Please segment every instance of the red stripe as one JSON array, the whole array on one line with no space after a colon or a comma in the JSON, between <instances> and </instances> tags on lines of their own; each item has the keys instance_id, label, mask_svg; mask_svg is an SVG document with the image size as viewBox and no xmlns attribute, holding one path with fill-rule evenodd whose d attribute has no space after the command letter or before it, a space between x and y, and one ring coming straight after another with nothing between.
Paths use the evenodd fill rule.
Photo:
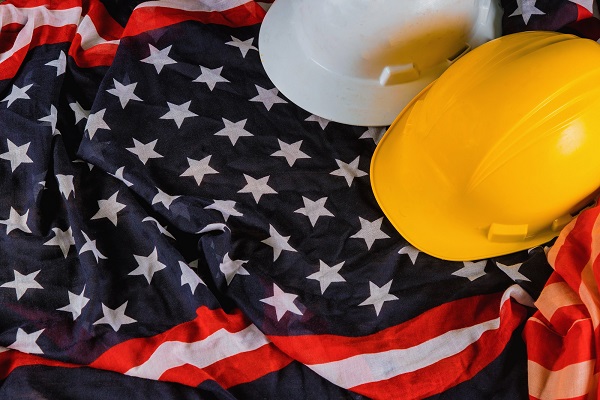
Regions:
<instances>
[{"instance_id":1,"label":"red stripe","mask_svg":"<svg viewBox=\"0 0 600 400\"><path fill-rule=\"evenodd\" d=\"M80 367L78 365L47 359L42 357L13 350L8 350L0 354L0 379L4 379L17 368L24 366L37 365L41 365L57 367L72 368Z\"/></svg>"},{"instance_id":2,"label":"red stripe","mask_svg":"<svg viewBox=\"0 0 600 400\"><path fill-rule=\"evenodd\" d=\"M186 21L196 21L208 24L217 24L235 27L250 26L261 22L266 12L256 3L250 2L224 11L216 12L187 11L166 7L141 7L134 10L125 29L123 36L134 36L141 33Z\"/></svg>"},{"instance_id":3,"label":"red stripe","mask_svg":"<svg viewBox=\"0 0 600 400\"><path fill-rule=\"evenodd\" d=\"M69 55L73 58L75 62L79 67L86 68L111 65L119 45L112 43L101 43L85 50L81 46L82 42L82 38L81 34L86 34L86 32L77 32L80 33L73 38L69 51ZM123 34L124 28L112 18L102 3L96 1L91 3L87 14L94 26L99 37L105 40L119 40Z\"/></svg>"},{"instance_id":4,"label":"red stripe","mask_svg":"<svg viewBox=\"0 0 600 400\"><path fill-rule=\"evenodd\" d=\"M147 361L157 348L163 343L169 341L177 341L189 343L202 340L219 330L224 329L230 332L238 332L248 327L252 323L238 310L232 314L226 314L222 309L212 310L201 306L197 311L197 317L193 320L178 325L164 332L151 337L130 339L112 347L91 363L90 367L112 370L123 373Z\"/></svg>"},{"instance_id":5,"label":"red stripe","mask_svg":"<svg viewBox=\"0 0 600 400\"><path fill-rule=\"evenodd\" d=\"M124 29L118 22L117 23L108 12L103 3L96 1L91 4L87 14L93 22L100 37L109 40L120 39L123 33Z\"/></svg>"},{"instance_id":6,"label":"red stripe","mask_svg":"<svg viewBox=\"0 0 600 400\"><path fill-rule=\"evenodd\" d=\"M572 305L561 307L553 314L550 320L550 326L561 336L566 336L575 322L579 320L590 320L590 315L584 304L578 304L576 305Z\"/></svg>"},{"instance_id":7,"label":"red stripe","mask_svg":"<svg viewBox=\"0 0 600 400\"><path fill-rule=\"evenodd\" d=\"M578 4L576 4L577 8L577 13L578 13L577 17L577 21L593 17L593 14L588 10L584 7Z\"/></svg>"},{"instance_id":8,"label":"red stripe","mask_svg":"<svg viewBox=\"0 0 600 400\"><path fill-rule=\"evenodd\" d=\"M591 319L574 322L566 337L555 332L549 327L534 321L528 321L525 326L524 333L524 337L527 347L528 359L537 363L549 370L559 370L569 365L591 360L596 358L595 350L593 346L594 342L594 337Z\"/></svg>"},{"instance_id":9,"label":"red stripe","mask_svg":"<svg viewBox=\"0 0 600 400\"><path fill-rule=\"evenodd\" d=\"M501 354L512 337L513 333L525 318L527 313L524 307L511 301L507 301L503 304L499 330L487 331L473 344L454 356L439 360L434 364L410 373L402 374L393 378L378 382L366 384L351 388L356 392L372 398L393 400L400 399L419 399L443 392L460 383L472 378Z\"/></svg>"},{"instance_id":10,"label":"red stripe","mask_svg":"<svg viewBox=\"0 0 600 400\"><path fill-rule=\"evenodd\" d=\"M449 331L475 325L498 317L502 293L479 296L475 296L446 303L427 311L408 321L367 336L353 337L346 337L334 335L278 336L268 336L270 340L292 357L306 364L317 364L339 360L358 355L412 347L443 334Z\"/></svg>"},{"instance_id":11,"label":"red stripe","mask_svg":"<svg viewBox=\"0 0 600 400\"><path fill-rule=\"evenodd\" d=\"M109 43L97 45L87 50L83 50L81 47L81 35L76 35L73 39L69 50L69 54L80 68L88 68L106 66L110 66L112 63L118 47L118 45L116 44Z\"/></svg>"},{"instance_id":12,"label":"red stripe","mask_svg":"<svg viewBox=\"0 0 600 400\"><path fill-rule=\"evenodd\" d=\"M583 211L578 217L573 228L568 234L563 243L559 249L553 264L554 269L561 275L567 284L577 292L581 284L581 274L584 268L590 260L591 252L592 232L597 218L600 213L600 205L596 207Z\"/></svg>"},{"instance_id":13,"label":"red stripe","mask_svg":"<svg viewBox=\"0 0 600 400\"><path fill-rule=\"evenodd\" d=\"M191 365L184 365L180 367L170 369L161 376L160 380L180 383L190 386L197 386L205 380L210 379L218 382L221 387L227 388L256 380L272 372L280 370L290 364L293 360L284 354L272 344L268 344L256 350L242 353L232 356L201 369Z\"/></svg>"},{"instance_id":14,"label":"red stripe","mask_svg":"<svg viewBox=\"0 0 600 400\"><path fill-rule=\"evenodd\" d=\"M590 400L590 398L588 394L580 396L571 398L562 398L559 400ZM529 399L532 400L543 400L531 395L529 395ZM596 398L596 396L592 397L595 398Z\"/></svg>"},{"instance_id":15,"label":"red stripe","mask_svg":"<svg viewBox=\"0 0 600 400\"><path fill-rule=\"evenodd\" d=\"M82 0L7 0L0 5L0 7L9 4L19 8L30 8L43 6L44 7L51 10L62 10L71 8L76 7L82 7Z\"/></svg>"},{"instance_id":16,"label":"red stripe","mask_svg":"<svg viewBox=\"0 0 600 400\"><path fill-rule=\"evenodd\" d=\"M0 42L0 53L3 53L11 49L14 45L14 43L17 38L18 34L23 27L23 24L14 23L10 23L1 27L0 34L2 39Z\"/></svg>"}]
</instances>

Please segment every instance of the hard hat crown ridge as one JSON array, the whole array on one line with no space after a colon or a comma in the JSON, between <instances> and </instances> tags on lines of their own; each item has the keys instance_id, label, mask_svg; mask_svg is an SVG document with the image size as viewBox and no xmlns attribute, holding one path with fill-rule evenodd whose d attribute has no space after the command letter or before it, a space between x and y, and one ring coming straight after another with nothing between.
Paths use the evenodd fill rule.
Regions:
<instances>
[{"instance_id":1,"label":"hard hat crown ridge","mask_svg":"<svg viewBox=\"0 0 600 400\"><path fill-rule=\"evenodd\" d=\"M371 163L371 181L376 198L388 218L404 237L416 247L440 258L465 261L510 253L544 243L555 237L581 205L589 201L600 186L600 122L597 112L600 108L600 44L570 35L547 32L526 32L505 36L478 47L449 68L442 76L416 97L398 117L378 145ZM573 64L572 59L585 60Z\"/></svg>"},{"instance_id":2,"label":"hard hat crown ridge","mask_svg":"<svg viewBox=\"0 0 600 400\"><path fill-rule=\"evenodd\" d=\"M498 2L491 0L433 0L429 1L399 0L278 0L270 8L262 24L259 39L259 49L265 71L278 89L290 100L306 110L324 118L353 125L374 126L389 125L406 104L421 90L469 50L498 36L500 29L500 16Z\"/></svg>"}]
</instances>

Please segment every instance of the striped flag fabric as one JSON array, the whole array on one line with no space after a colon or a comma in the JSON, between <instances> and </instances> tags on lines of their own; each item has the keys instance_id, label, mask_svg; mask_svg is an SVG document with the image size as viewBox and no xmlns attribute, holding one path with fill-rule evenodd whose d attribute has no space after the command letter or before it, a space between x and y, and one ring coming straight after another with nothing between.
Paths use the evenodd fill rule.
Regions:
<instances>
[{"instance_id":1,"label":"striped flag fabric","mask_svg":"<svg viewBox=\"0 0 600 400\"><path fill-rule=\"evenodd\" d=\"M552 243L506 256L468 262L446 262L424 254L408 244L387 221L372 195L368 174L370 158L386 127L351 127L320 118L294 105L270 82L261 65L258 44L259 26L272 1L213 0L6 0L0 3L0 368L0 399L149 399L518 399L542 395L557 364L543 348L535 358L528 334L556 317L540 315L553 270L545 255ZM542 16L527 5L505 3L505 29L524 29ZM574 370L593 361L591 350L575 360ZM586 16L584 3L562 8ZM545 379L531 380L532 370ZM571 304L583 314L581 303Z\"/></svg>"},{"instance_id":2,"label":"striped flag fabric","mask_svg":"<svg viewBox=\"0 0 600 400\"><path fill-rule=\"evenodd\" d=\"M535 304L538 310L527 322L524 332L527 347L528 359L529 391L531 398L538 399L560 398L565 399L585 399L598 397L598 374L597 370L598 350L598 326L600 322L600 299L598 287L598 281L600 226L600 205L591 209L583 211L578 218L565 228L548 254L549 259L554 271Z\"/></svg>"}]
</instances>

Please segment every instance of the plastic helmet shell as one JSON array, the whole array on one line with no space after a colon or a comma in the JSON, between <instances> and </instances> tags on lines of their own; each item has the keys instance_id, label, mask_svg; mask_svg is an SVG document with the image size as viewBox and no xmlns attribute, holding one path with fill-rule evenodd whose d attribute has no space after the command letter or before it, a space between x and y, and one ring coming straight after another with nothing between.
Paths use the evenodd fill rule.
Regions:
<instances>
[{"instance_id":1,"label":"plastic helmet shell","mask_svg":"<svg viewBox=\"0 0 600 400\"><path fill-rule=\"evenodd\" d=\"M523 32L502 37L480 46L455 63L438 79L416 97L397 118L377 146L371 164L371 184L378 203L395 228L414 246L425 252L442 259L463 261L497 256L534 247L553 239L582 207L593 199L600 185L600 72L600 44L571 35L548 32Z\"/></svg>"},{"instance_id":2,"label":"plastic helmet shell","mask_svg":"<svg viewBox=\"0 0 600 400\"><path fill-rule=\"evenodd\" d=\"M318 116L334 121L353 125L372 126L388 126L409 101L460 57L474 47L499 36L501 12L496 0L431 0L427 1L395 0L277 0L269 9L261 26L259 37L259 50L262 63L269 78L284 95L298 106Z\"/></svg>"}]
</instances>

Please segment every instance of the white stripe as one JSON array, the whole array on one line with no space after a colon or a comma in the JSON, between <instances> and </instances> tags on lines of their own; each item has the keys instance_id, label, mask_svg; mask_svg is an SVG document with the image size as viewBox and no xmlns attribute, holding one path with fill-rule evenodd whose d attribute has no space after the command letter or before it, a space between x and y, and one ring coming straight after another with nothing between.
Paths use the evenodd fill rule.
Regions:
<instances>
[{"instance_id":1,"label":"white stripe","mask_svg":"<svg viewBox=\"0 0 600 400\"><path fill-rule=\"evenodd\" d=\"M78 27L78 32L82 38L81 43L81 47L83 50L87 50L97 45L102 44L114 44L118 45L120 41L118 40L107 40L101 37L97 31L96 27L89 15L86 15L81 21Z\"/></svg>"},{"instance_id":2,"label":"white stripe","mask_svg":"<svg viewBox=\"0 0 600 400\"><path fill-rule=\"evenodd\" d=\"M5 52L0 54L0 63L11 57L14 53L30 44L33 34L35 28L43 26L63 27L69 25L78 25L82 10L81 7L74 7L69 9L59 10L50 10L45 7L18 8L10 4L0 6L0 25L3 27L9 24L14 23L25 25L19 32L15 41L10 49Z\"/></svg>"},{"instance_id":3,"label":"white stripe","mask_svg":"<svg viewBox=\"0 0 600 400\"><path fill-rule=\"evenodd\" d=\"M560 281L545 286L535 303L536 306L548 321L552 319L552 318L559 308L582 304L582 301L569 285L565 281Z\"/></svg>"},{"instance_id":4,"label":"white stripe","mask_svg":"<svg viewBox=\"0 0 600 400\"><path fill-rule=\"evenodd\" d=\"M419 369L432 365L441 360L456 355L472 344L478 341L485 332L495 330L500 327L500 317L475 325L450 331L410 348L391 350L383 352L357 355L338 361L320 364L308 365L315 372L337 385L347 389L363 384L385 380L406 373L413 372ZM500 307L511 298L515 299L522 304L533 304L533 301L524 289L516 284L506 289L502 297Z\"/></svg>"},{"instance_id":5,"label":"white stripe","mask_svg":"<svg viewBox=\"0 0 600 400\"><path fill-rule=\"evenodd\" d=\"M590 257L587 262L581 273L581 282L579 288L579 295L590 315L594 330L600 325L600 292L598 287L594 269L594 265L600 254L600 217L596 217L590 237L588 236L590 251ZM563 269L565 266L557 266L558 269Z\"/></svg>"},{"instance_id":6,"label":"white stripe","mask_svg":"<svg viewBox=\"0 0 600 400\"><path fill-rule=\"evenodd\" d=\"M189 343L174 341L165 342L158 347L147 361L142 364L127 371L127 375L157 380L163 373L170 369L187 364L202 368L232 356L257 349L270 343L263 333L258 330L254 324L241 331L232 333L222 328L203 340L197 342Z\"/></svg>"},{"instance_id":7,"label":"white stripe","mask_svg":"<svg viewBox=\"0 0 600 400\"><path fill-rule=\"evenodd\" d=\"M337 385L347 389L363 384L384 380L406 373L412 372L428 366L448 357L454 356L479 339L484 332L498 329L501 320L497 318L466 328L450 331L411 348L394 350L379 353L358 355L340 361L322 364L308 365L315 372Z\"/></svg>"},{"instance_id":8,"label":"white stripe","mask_svg":"<svg viewBox=\"0 0 600 400\"><path fill-rule=\"evenodd\" d=\"M561 398L573 398L588 395L592 398L596 398L596 388L598 380L598 375L594 374L595 364L595 360L590 360L568 365L559 370L549 370L534 361L528 360L528 378L529 394L534 397L543 400L549 400Z\"/></svg>"},{"instance_id":9,"label":"white stripe","mask_svg":"<svg viewBox=\"0 0 600 400\"><path fill-rule=\"evenodd\" d=\"M535 308L535 304L533 299L526 290L525 291L520 285L514 284L507 288L503 294L501 301L501 307L509 298L513 298L515 300L520 304L524 305L531 308Z\"/></svg>"},{"instance_id":10,"label":"white stripe","mask_svg":"<svg viewBox=\"0 0 600 400\"><path fill-rule=\"evenodd\" d=\"M189 11L214 12L220 12L228 10L247 3L250 3L254 0L225 0L211 1L203 0L205 1L191 0L164 0L162 1L153 1L145 2L137 6L136 8L152 7L165 7Z\"/></svg>"}]
</instances>

